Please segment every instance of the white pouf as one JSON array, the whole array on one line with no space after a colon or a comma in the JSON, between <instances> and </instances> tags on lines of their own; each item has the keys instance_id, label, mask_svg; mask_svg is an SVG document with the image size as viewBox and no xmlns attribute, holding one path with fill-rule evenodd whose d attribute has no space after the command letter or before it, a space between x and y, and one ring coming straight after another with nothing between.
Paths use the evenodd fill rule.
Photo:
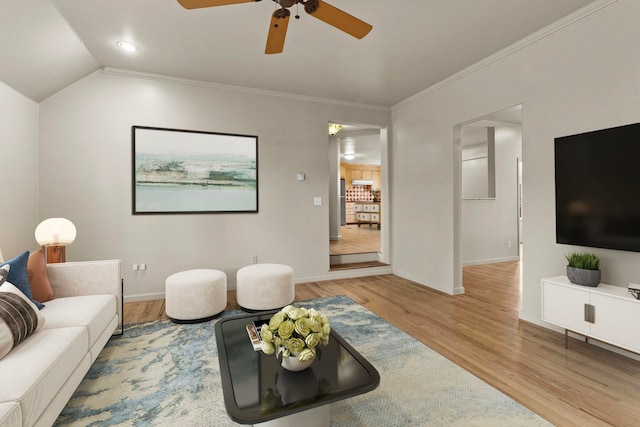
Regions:
<instances>
[{"instance_id":1,"label":"white pouf","mask_svg":"<svg viewBox=\"0 0 640 427\"><path fill-rule=\"evenodd\" d=\"M195 323L210 320L225 309L227 302L227 278L225 273L217 270L209 269L194 269L173 274L166 279L165 286L165 310L168 317L179 323Z\"/></svg>"},{"instance_id":2,"label":"white pouf","mask_svg":"<svg viewBox=\"0 0 640 427\"><path fill-rule=\"evenodd\" d=\"M279 264L272 264L265 263L246 266L238 270L237 275L237 302L243 308L250 310L268 310L281 308L292 303L295 297L294 272L290 266Z\"/></svg>"}]
</instances>

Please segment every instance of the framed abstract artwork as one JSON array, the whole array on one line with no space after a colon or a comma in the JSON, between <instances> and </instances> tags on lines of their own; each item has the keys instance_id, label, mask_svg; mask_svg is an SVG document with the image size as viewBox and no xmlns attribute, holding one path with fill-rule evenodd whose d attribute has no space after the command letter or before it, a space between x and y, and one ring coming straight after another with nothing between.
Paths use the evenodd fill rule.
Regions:
<instances>
[{"instance_id":1,"label":"framed abstract artwork","mask_svg":"<svg viewBox=\"0 0 640 427\"><path fill-rule=\"evenodd\" d=\"M133 215L148 214L242 213L258 213L258 136L137 126L132 126L132 211Z\"/></svg>"}]
</instances>

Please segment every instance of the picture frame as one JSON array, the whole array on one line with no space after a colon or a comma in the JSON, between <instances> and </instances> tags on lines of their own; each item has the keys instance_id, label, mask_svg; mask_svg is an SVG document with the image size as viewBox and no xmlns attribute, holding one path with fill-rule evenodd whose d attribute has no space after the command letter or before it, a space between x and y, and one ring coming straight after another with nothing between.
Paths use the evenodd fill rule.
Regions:
<instances>
[{"instance_id":1,"label":"picture frame","mask_svg":"<svg viewBox=\"0 0 640 427\"><path fill-rule=\"evenodd\" d=\"M258 136L142 126L132 126L132 214L201 214L224 213L258 213Z\"/></svg>"}]
</instances>

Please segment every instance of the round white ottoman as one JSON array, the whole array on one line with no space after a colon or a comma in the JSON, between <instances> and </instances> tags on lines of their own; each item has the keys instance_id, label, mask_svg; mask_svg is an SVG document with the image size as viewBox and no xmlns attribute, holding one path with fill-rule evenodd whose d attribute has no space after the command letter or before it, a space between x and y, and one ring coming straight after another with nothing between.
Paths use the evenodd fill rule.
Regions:
<instances>
[{"instance_id":1,"label":"round white ottoman","mask_svg":"<svg viewBox=\"0 0 640 427\"><path fill-rule=\"evenodd\" d=\"M217 270L209 269L194 269L173 274L166 279L165 286L165 309L167 316L177 323L196 323L210 320L225 309L227 302L227 278L225 273Z\"/></svg>"},{"instance_id":2,"label":"round white ottoman","mask_svg":"<svg viewBox=\"0 0 640 427\"><path fill-rule=\"evenodd\" d=\"M281 308L293 302L295 297L294 272L290 266L279 264L272 264L264 263L250 265L239 269L237 273L237 301L240 306L245 309L254 311L276 309Z\"/></svg>"}]
</instances>

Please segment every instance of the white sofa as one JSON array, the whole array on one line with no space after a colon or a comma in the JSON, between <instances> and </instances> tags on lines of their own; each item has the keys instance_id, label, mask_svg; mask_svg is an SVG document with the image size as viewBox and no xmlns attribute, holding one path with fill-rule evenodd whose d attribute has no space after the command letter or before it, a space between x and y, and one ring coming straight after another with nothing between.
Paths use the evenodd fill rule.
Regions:
<instances>
[{"instance_id":1,"label":"white sofa","mask_svg":"<svg viewBox=\"0 0 640 427\"><path fill-rule=\"evenodd\" d=\"M19 344L0 360L0 427L29 426L51 426L59 415L96 358L113 334L122 332L122 277L120 260L102 261L73 262L57 264L47 264L47 273L55 294L55 299L47 302L41 312L45 319L43 328Z\"/></svg>"}]
</instances>

